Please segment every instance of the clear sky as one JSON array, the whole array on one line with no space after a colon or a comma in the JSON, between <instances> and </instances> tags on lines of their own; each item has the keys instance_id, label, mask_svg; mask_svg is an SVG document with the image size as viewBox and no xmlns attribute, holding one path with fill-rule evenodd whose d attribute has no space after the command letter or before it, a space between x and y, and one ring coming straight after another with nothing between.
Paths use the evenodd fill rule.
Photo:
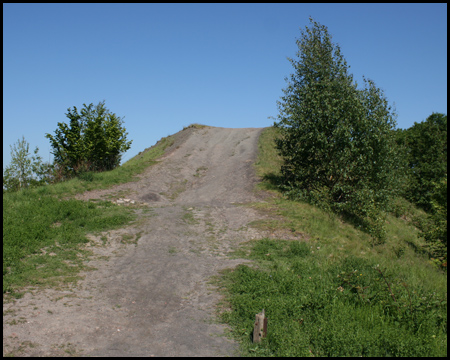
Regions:
<instances>
[{"instance_id":1,"label":"clear sky","mask_svg":"<svg viewBox=\"0 0 450 360\"><path fill-rule=\"evenodd\" d=\"M276 103L286 85L285 78L294 71L286 57L295 57L300 30L310 25L309 16L329 29L333 42L338 43L356 81L362 85L362 76L372 79L384 92L391 105L395 105L398 114L397 127L405 129L425 120L433 112L447 113L447 4L3 4L3 166L10 164L10 146L23 136L30 144L30 152L38 145L42 157L48 162L51 147L45 133L54 134L58 122L67 122L66 109L105 100L107 108L121 117L133 143L131 148L122 158L126 161L165 136L175 133L192 123L234 128L271 126L278 113Z\"/></svg>"}]
</instances>

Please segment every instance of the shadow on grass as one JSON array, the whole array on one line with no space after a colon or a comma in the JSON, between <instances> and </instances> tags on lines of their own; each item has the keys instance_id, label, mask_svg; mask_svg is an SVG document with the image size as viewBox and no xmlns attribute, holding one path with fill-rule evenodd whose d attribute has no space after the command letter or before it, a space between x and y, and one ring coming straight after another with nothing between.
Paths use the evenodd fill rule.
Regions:
<instances>
[{"instance_id":1,"label":"shadow on grass","mask_svg":"<svg viewBox=\"0 0 450 360\"><path fill-rule=\"evenodd\" d=\"M281 192L281 187L284 183L282 175L278 175L273 172L271 172L264 175L263 175L262 179L266 184L267 189L272 190L277 190Z\"/></svg>"}]
</instances>

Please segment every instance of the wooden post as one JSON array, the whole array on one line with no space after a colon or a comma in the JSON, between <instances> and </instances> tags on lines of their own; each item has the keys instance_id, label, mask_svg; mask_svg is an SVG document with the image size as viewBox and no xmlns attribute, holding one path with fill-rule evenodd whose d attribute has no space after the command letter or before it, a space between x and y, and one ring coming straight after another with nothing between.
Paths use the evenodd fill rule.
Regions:
<instances>
[{"instance_id":1,"label":"wooden post","mask_svg":"<svg viewBox=\"0 0 450 360\"><path fill-rule=\"evenodd\" d=\"M259 343L263 337L265 337L267 333L267 320L269 320L265 317L265 313L264 308L261 313L256 314L253 336L253 342L255 343Z\"/></svg>"}]
</instances>

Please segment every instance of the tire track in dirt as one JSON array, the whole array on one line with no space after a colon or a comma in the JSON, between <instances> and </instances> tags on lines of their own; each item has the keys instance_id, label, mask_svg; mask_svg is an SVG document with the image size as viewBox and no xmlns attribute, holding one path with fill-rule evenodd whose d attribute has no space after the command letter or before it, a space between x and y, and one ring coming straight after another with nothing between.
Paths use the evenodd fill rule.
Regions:
<instances>
[{"instance_id":1,"label":"tire track in dirt","mask_svg":"<svg viewBox=\"0 0 450 360\"><path fill-rule=\"evenodd\" d=\"M222 356L237 354L237 344L224 336L225 326L214 322L214 308L220 297L208 280L222 269L235 266L245 260L227 258L227 254L241 242L263 236L246 224L261 217L252 209L238 204L259 200L253 190L256 179L252 166L256 159L258 138L263 128L234 129L206 127L201 129L186 129L179 133L172 150L162 157L162 161L146 170L140 177L140 181L120 185L110 190L89 192L77 197L83 199L104 197L121 191L127 193L126 197L149 206L148 211L140 211L139 226L109 232L108 247L94 247L97 254L110 256L108 260L97 259L90 262L98 270L85 273L85 277L74 289L41 291L26 295L13 304L4 306L4 355L16 348L18 355L33 356ZM141 236L136 244L124 245L117 239L124 234ZM13 314L26 320L16 325L7 325ZM101 242L100 235L92 240ZM23 347L19 353L17 348L21 343Z\"/></svg>"}]
</instances>

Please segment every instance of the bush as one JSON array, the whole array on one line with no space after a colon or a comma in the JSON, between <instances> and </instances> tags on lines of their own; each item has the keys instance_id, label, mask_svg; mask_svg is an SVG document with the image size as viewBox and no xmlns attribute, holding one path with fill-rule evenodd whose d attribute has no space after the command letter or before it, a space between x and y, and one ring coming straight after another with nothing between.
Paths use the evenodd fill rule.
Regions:
<instances>
[{"instance_id":1,"label":"bush","mask_svg":"<svg viewBox=\"0 0 450 360\"><path fill-rule=\"evenodd\" d=\"M55 132L55 136L48 134L45 135L50 141L53 148L53 153L55 157L54 161L61 173L61 177L66 178L88 171L99 171L112 170L120 164L121 154L129 149L132 141L127 141L127 137L126 129L122 127L122 119L115 114L110 112L105 106L104 100L96 106L83 104L84 107L79 114L75 106L72 111L69 107L67 115L70 120L70 124L58 123L58 128Z\"/></svg>"}]
</instances>

